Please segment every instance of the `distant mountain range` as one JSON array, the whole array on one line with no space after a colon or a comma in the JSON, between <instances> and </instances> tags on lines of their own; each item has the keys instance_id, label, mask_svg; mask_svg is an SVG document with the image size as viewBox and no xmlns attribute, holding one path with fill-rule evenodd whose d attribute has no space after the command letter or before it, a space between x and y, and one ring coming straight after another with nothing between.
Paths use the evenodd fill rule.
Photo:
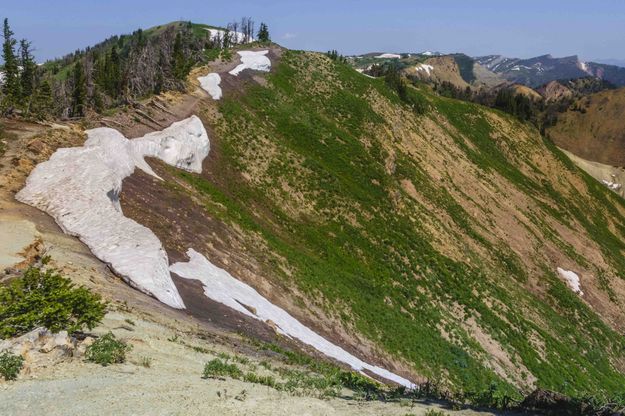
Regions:
<instances>
[{"instance_id":1,"label":"distant mountain range","mask_svg":"<svg viewBox=\"0 0 625 416\"><path fill-rule=\"evenodd\" d=\"M577 55L567 57L555 58L549 54L527 59L510 58L499 55L491 55L474 58L476 62L491 71L499 75L504 79L511 82L522 84L532 87L537 87L554 80L574 79L591 76L605 80L618 86L625 86L625 68L609 64L593 62L585 62L579 59Z\"/></svg>"},{"instance_id":2,"label":"distant mountain range","mask_svg":"<svg viewBox=\"0 0 625 416\"><path fill-rule=\"evenodd\" d=\"M402 66L413 66L420 63L425 63L429 65L440 62L427 62L429 58L450 57L458 64L462 77L469 84L481 84L493 86L508 82L525 85L535 89L553 81L563 81L580 78L591 77L606 81L618 87L625 86L625 60L607 59L597 62L581 60L577 55L557 58L549 54L527 59L511 58L500 55L491 55L475 57L471 57L463 53L445 54L438 52L425 51L418 53L386 53L378 52L349 57L353 65L360 70L366 70L374 64L379 64L386 60L398 60ZM432 76L429 71L423 75L427 78Z\"/></svg>"}]
</instances>

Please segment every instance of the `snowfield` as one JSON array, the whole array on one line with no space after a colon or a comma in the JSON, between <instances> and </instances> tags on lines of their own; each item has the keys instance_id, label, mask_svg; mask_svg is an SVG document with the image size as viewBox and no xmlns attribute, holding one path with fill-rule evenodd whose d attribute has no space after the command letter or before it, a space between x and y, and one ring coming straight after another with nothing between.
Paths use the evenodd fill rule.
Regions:
<instances>
[{"instance_id":1,"label":"snowfield","mask_svg":"<svg viewBox=\"0 0 625 416\"><path fill-rule=\"evenodd\" d=\"M605 180L601 180L602 184L603 184L610 189L614 191L617 191L621 189L623 185L614 181L614 175L612 175L613 177L613 181Z\"/></svg>"},{"instance_id":2,"label":"snowfield","mask_svg":"<svg viewBox=\"0 0 625 416\"><path fill-rule=\"evenodd\" d=\"M347 364L357 371L366 370L411 389L415 387L412 382L385 369L365 363L338 346L331 343L302 324L284 310L272 304L251 287L235 278L226 271L214 265L201 254L190 248L187 252L190 260L185 263L180 262L172 265L169 270L183 278L200 280L204 287L204 292L207 297L238 311L248 316L265 322L270 321L274 323L278 332L286 336L295 338L330 357Z\"/></svg>"},{"instance_id":3,"label":"snowfield","mask_svg":"<svg viewBox=\"0 0 625 416\"><path fill-rule=\"evenodd\" d=\"M585 295L581 289L580 278L575 272L566 270L559 267L558 266L557 271L561 278L563 278L571 290L581 296Z\"/></svg>"},{"instance_id":4,"label":"snowfield","mask_svg":"<svg viewBox=\"0 0 625 416\"><path fill-rule=\"evenodd\" d=\"M397 54L387 53L383 53L383 54L376 56L375 57L375 58L382 59L397 59L401 58L401 55Z\"/></svg>"},{"instance_id":5,"label":"snowfield","mask_svg":"<svg viewBox=\"0 0 625 416\"><path fill-rule=\"evenodd\" d=\"M205 28L209 32L210 40L214 41L218 39L223 39L224 35L225 35L226 31L219 29ZM242 43L245 39L245 34L241 32L228 32L229 34L236 43ZM252 42L255 40L252 36L248 42Z\"/></svg>"},{"instance_id":6,"label":"snowfield","mask_svg":"<svg viewBox=\"0 0 625 416\"><path fill-rule=\"evenodd\" d=\"M184 304L170 276L168 257L160 241L151 230L124 216L119 201L123 179L131 175L136 167L158 178L143 158L156 157L171 165L193 172L201 172L202 162L209 152L209 138L199 117L193 116L187 119L174 123L163 131L150 133L140 138L129 140L116 130L109 128L98 128L87 131L88 138L82 147L58 149L49 160L36 166L27 179L25 187L15 196L19 200L49 213L66 233L76 236L88 246L95 256L106 263L132 286L155 297L160 301L174 308L184 308Z\"/></svg>"},{"instance_id":7,"label":"snowfield","mask_svg":"<svg viewBox=\"0 0 625 416\"><path fill-rule=\"evenodd\" d=\"M267 72L271 69L271 62L267 56L268 50L262 51L242 51L236 52L239 54L242 63L229 72L229 74L236 76L244 70L248 69Z\"/></svg>"},{"instance_id":8,"label":"snowfield","mask_svg":"<svg viewBox=\"0 0 625 416\"><path fill-rule=\"evenodd\" d=\"M219 85L221 82L221 76L217 73L209 73L208 75L201 77L197 78L202 88L209 93L210 96L215 100L219 100L222 96L222 90Z\"/></svg>"},{"instance_id":9,"label":"snowfield","mask_svg":"<svg viewBox=\"0 0 625 416\"><path fill-rule=\"evenodd\" d=\"M424 71L426 72L428 76L430 76L430 72L433 71L434 67L432 65L424 64L419 64L415 67L416 71Z\"/></svg>"}]
</instances>

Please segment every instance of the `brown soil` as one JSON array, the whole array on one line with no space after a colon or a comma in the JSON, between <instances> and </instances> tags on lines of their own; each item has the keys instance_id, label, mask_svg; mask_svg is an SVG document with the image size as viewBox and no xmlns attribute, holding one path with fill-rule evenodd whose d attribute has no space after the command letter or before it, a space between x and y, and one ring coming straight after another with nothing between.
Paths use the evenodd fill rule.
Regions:
<instances>
[{"instance_id":1,"label":"brown soil","mask_svg":"<svg viewBox=\"0 0 625 416\"><path fill-rule=\"evenodd\" d=\"M584 159L614 166L625 166L625 128L623 124L625 117L625 88L614 90L606 90L580 99L564 113L559 115L556 125L548 129L547 133L557 145Z\"/></svg>"}]
</instances>

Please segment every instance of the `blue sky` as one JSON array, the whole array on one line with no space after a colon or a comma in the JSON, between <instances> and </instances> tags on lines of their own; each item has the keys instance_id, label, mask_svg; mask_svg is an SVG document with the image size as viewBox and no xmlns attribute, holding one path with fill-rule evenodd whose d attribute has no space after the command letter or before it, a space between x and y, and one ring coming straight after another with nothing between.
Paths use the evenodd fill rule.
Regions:
<instances>
[{"instance_id":1,"label":"blue sky","mask_svg":"<svg viewBox=\"0 0 625 416\"><path fill-rule=\"evenodd\" d=\"M128 33L140 27L146 28L174 20L185 20L221 25L242 16L250 16L257 22L263 21L268 23L273 40L290 48L326 51L334 48L345 55L373 51L396 52L430 50L445 52L463 52L472 55L497 53L517 57L528 57L549 53L558 56L578 54L585 59L612 58L625 59L625 0L541 0L518 0L513 2L488 0L385 0L315 0L246 1L180 0L104 0L100 1L90 0L0 0L0 17L8 17L17 38L27 38L33 42L38 60L44 60L96 43L113 34Z\"/></svg>"}]
</instances>

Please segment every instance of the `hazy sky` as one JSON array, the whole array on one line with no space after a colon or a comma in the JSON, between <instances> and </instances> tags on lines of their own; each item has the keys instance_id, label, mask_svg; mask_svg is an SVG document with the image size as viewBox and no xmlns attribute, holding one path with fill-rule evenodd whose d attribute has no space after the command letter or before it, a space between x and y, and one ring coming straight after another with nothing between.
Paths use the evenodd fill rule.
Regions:
<instances>
[{"instance_id":1,"label":"hazy sky","mask_svg":"<svg viewBox=\"0 0 625 416\"><path fill-rule=\"evenodd\" d=\"M326 51L334 48L345 55L374 51L395 52L416 52L428 49L444 52L464 52L470 55L499 54L517 57L528 57L549 53L558 56L577 54L586 59L610 58L625 59L625 0L518 0L513 2L498 0L375 0L277 0L221 0L138 0L0 0L0 17L8 17L16 38L27 38L33 42L37 59L41 61L96 43L113 34L128 33L140 27L145 28L175 20L185 20L220 25L242 16L250 16L257 22L267 22L274 41L291 48Z\"/></svg>"}]
</instances>

